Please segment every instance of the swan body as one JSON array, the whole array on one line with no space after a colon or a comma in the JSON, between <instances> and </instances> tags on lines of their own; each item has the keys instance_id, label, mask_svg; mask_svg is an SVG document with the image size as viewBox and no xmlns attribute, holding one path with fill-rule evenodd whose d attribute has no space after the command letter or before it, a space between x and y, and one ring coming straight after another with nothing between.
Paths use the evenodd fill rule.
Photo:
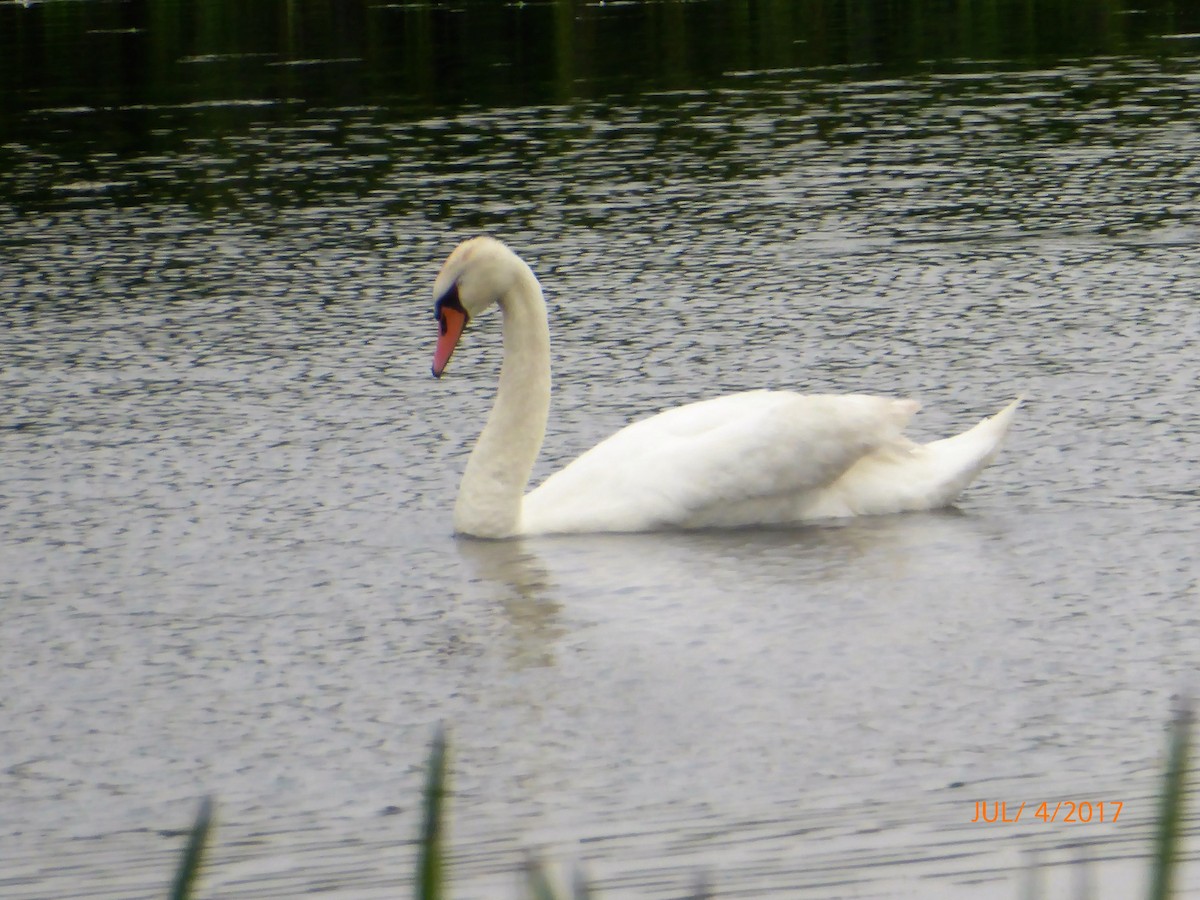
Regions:
<instances>
[{"instance_id":1,"label":"swan body","mask_svg":"<svg viewBox=\"0 0 1200 900\"><path fill-rule=\"evenodd\" d=\"M455 530L462 534L492 538L559 533L622 532L803 523L821 519L933 509L951 504L997 453L1020 399L960 435L922 445L911 441L902 431L919 406L915 401L862 395L807 395L786 391L753 390L692 403L634 422L594 447L525 495L525 489L544 436L550 401L550 349L546 307L539 284L529 267L499 240L483 236L461 243L447 259L433 287L440 333L432 371L440 377L468 321L496 303L504 315L504 355L494 407L467 463L454 512Z\"/></svg>"}]
</instances>

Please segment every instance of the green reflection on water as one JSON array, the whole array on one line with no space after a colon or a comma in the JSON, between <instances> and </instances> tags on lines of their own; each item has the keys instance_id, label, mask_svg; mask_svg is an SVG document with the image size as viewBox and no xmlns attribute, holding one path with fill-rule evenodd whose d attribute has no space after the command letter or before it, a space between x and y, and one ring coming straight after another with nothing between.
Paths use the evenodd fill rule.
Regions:
<instances>
[{"instance_id":1,"label":"green reflection on water","mask_svg":"<svg viewBox=\"0 0 1200 900\"><path fill-rule=\"evenodd\" d=\"M1131 6L1132 0L892 0L707 0L650 2L555 0L519 3L479 0L448 2L296 0L247 4L225 0L189 3L178 0L51 0L0 4L0 197L26 211L84 203L91 197L126 205L157 196L206 212L265 199L283 206L339 195L363 196L396 187L394 174L416 155L423 160L421 179L458 178L470 161L522 170L562 156L581 141L573 126L597 106L631 104L641 110L648 154L672 150L661 141L682 141L685 156L724 178L743 178L745 165L727 152L745 128L793 124L778 137L790 149L812 138L828 145L854 143L886 117L909 138L927 133L929 121L900 94L852 109L857 82L963 73L982 78L1035 67L1049 69L1097 56L1166 59L1194 51L1197 42L1161 36L1200 31L1200 5L1185 12L1162 0ZM725 121L755 81L739 73L780 71L770 78L823 92L799 118L791 108L762 108L760 120ZM1081 79L1070 83L1071 110L1091 100L1116 103L1115 88ZM435 217L445 214L445 190L431 199L402 172L403 195ZM1073 140L1088 121L1062 116L1035 122L1038 133ZM445 120L520 107L524 109L462 135ZM965 90L969 78L934 88L934 99ZM612 163L611 155L587 152L593 173ZM564 107L530 116L530 109L548 104ZM477 213L481 228L495 213Z\"/></svg>"},{"instance_id":2,"label":"green reflection on water","mask_svg":"<svg viewBox=\"0 0 1200 900\"><path fill-rule=\"evenodd\" d=\"M505 106L647 90L700 88L731 72L768 68L864 66L887 72L909 72L979 59L1033 65L1063 56L1167 51L1158 35L1196 28L1200 13L1163 0L1133 3L1116 0L939 0L696 0L692 2L620 2L459 0L453 3L292 0L246 4L235 0L97 2L50 2L0 5L0 109L6 117L23 110L79 105L110 106L291 98L321 104L381 104L393 109L468 104Z\"/></svg>"}]
</instances>

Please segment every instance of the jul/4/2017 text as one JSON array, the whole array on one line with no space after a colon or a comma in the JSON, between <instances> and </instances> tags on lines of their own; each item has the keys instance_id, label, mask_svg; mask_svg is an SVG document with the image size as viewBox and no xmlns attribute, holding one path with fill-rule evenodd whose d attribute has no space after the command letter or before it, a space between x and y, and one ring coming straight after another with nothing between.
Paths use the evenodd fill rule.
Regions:
<instances>
[{"instance_id":1,"label":"jul/4/2017 text","mask_svg":"<svg viewBox=\"0 0 1200 900\"><path fill-rule=\"evenodd\" d=\"M1027 822L1031 818L1046 824L1061 822L1070 824L1117 822L1124 805L1123 801L1078 801L1064 800L1051 802L1043 801L1030 811L1034 805L1023 800L1016 807L1005 801L990 801L976 800L972 823L1004 823L1014 824L1021 821L1024 814Z\"/></svg>"}]
</instances>

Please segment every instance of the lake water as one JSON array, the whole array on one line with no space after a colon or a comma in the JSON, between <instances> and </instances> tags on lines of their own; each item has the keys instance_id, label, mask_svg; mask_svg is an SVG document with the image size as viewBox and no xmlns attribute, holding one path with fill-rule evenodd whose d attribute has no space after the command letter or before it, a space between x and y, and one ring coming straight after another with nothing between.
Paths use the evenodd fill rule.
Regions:
<instances>
[{"instance_id":1,"label":"lake water","mask_svg":"<svg viewBox=\"0 0 1200 900\"><path fill-rule=\"evenodd\" d=\"M162 22L127 3L9 6L0 24L40 34L64 55L128 40L176 80L132 96L107 84L25 85L8 93L0 171L0 895L27 898L162 896L199 796L216 795L219 821L201 896L392 898L410 878L423 762L435 725L448 724L452 743L451 890L459 897L514 897L524 851L585 868L603 897L683 897L701 875L719 897L1019 897L1031 858L1055 897L1090 877L1097 897L1127 897L1141 885L1173 697L1196 689L1200 655L1197 571L1200 216L1200 38L1179 21L1120 53L1107 43L1034 58L937 56L907 65L823 59L776 69L724 60L622 80L604 70L502 80L494 99L473 101L421 79L350 98L346 80L368 82L373 49L328 48L324 59L273 49L153 44ZM538 479L636 416L717 393L762 386L914 396L925 404L911 431L925 440L955 431L1026 395L1005 450L953 510L776 530L476 542L452 536L450 512L463 463L489 408L499 362L498 317L475 321L444 379L432 380L432 277L457 240L482 230L506 239L542 278L551 310L556 393ZM1123 803L1117 822L1044 823L1031 816L1040 802ZM1019 824L971 824L978 800L1028 806ZM1191 813L1183 893L1200 897L1195 813ZM579 12L604 35L628 8ZM699 15L722 4L637 6Z\"/></svg>"}]
</instances>

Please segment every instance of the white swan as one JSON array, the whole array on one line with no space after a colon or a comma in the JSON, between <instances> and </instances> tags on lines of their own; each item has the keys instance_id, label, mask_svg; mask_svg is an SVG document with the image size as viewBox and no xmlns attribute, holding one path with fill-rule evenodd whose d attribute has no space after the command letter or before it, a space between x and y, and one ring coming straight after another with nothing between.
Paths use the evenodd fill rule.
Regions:
<instances>
[{"instance_id":1,"label":"white swan","mask_svg":"<svg viewBox=\"0 0 1200 900\"><path fill-rule=\"evenodd\" d=\"M544 436L550 401L550 354L547 312L539 282L525 262L498 240L482 236L461 243L446 260L433 286L439 333L432 373L440 378L468 321L498 303L503 314L503 359L494 406L467 463L453 513L457 533L490 538L553 533L622 532L799 523L825 518L932 509L950 504L995 456L1020 399L962 434L921 446L904 437L903 427L920 406L914 401L858 395L803 395L786 391L755 390L685 405L633 423L591 449L526 495L525 490Z\"/></svg>"}]
</instances>

